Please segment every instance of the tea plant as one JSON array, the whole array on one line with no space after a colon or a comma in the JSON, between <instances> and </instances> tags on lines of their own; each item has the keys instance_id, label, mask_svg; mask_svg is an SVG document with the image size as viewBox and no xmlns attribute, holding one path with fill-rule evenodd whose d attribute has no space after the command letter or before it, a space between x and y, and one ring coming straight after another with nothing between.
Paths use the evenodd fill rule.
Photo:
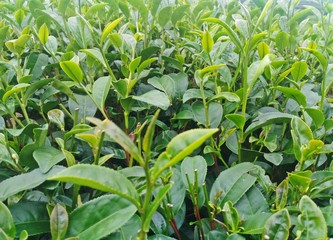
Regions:
<instances>
[{"instance_id":1,"label":"tea plant","mask_svg":"<svg viewBox=\"0 0 333 240\"><path fill-rule=\"evenodd\" d=\"M80 1L4 0L0 2L0 210L0 239L212 239L327 239L333 236L332 202L333 170L332 159L333 145L332 96L333 72L332 17L333 5L329 1L279 0L236 1L150 0Z\"/></svg>"}]
</instances>

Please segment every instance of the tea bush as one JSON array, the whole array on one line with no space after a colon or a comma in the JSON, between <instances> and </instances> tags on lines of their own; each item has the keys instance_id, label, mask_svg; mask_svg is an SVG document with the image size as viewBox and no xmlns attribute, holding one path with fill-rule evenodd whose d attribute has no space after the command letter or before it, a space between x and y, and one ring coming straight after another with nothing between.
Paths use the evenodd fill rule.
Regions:
<instances>
[{"instance_id":1,"label":"tea bush","mask_svg":"<svg viewBox=\"0 0 333 240\"><path fill-rule=\"evenodd\" d=\"M307 240L333 238L333 169L332 158L333 122L332 118L333 50L333 4L328 1L280 0L258 0L248 1L226 0L101 0L1 0L0 7L0 239L124 239L150 239L272 239L281 240L294 239Z\"/></svg>"}]
</instances>

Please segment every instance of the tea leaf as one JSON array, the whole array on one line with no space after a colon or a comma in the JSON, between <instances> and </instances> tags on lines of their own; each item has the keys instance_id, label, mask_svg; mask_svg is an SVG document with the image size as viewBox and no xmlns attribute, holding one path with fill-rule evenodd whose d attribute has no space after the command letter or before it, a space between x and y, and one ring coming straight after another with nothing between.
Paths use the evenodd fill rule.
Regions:
<instances>
[{"instance_id":1,"label":"tea leaf","mask_svg":"<svg viewBox=\"0 0 333 240\"><path fill-rule=\"evenodd\" d=\"M174 80L170 77L165 75L160 78L155 77L153 78L148 79L148 83L150 84L159 90L163 91L171 100L175 95L175 84Z\"/></svg>"},{"instance_id":2,"label":"tea leaf","mask_svg":"<svg viewBox=\"0 0 333 240\"><path fill-rule=\"evenodd\" d=\"M224 27L227 32L228 35L233 43L240 49L242 49L242 44L237 35L227 23L219 19L215 18L204 18L206 19L202 19L205 21L219 24L223 27Z\"/></svg>"},{"instance_id":3,"label":"tea leaf","mask_svg":"<svg viewBox=\"0 0 333 240\"><path fill-rule=\"evenodd\" d=\"M82 71L77 63L76 63L72 61L64 61L59 63L62 69L70 79L77 83L81 83L83 79L83 75Z\"/></svg>"},{"instance_id":4,"label":"tea leaf","mask_svg":"<svg viewBox=\"0 0 333 240\"><path fill-rule=\"evenodd\" d=\"M278 123L285 123L290 122L294 115L289 114L285 113L277 112L274 112L270 113L265 113L256 118L247 128L244 133L244 138L254 131L262 127L273 124Z\"/></svg>"},{"instance_id":5,"label":"tea leaf","mask_svg":"<svg viewBox=\"0 0 333 240\"><path fill-rule=\"evenodd\" d=\"M6 206L5 204L0 201L0 230L1 230L9 237L14 238L16 234L16 231L14 223L13 218L9 210ZM1 233L0 235L1 237Z\"/></svg>"},{"instance_id":6,"label":"tea leaf","mask_svg":"<svg viewBox=\"0 0 333 240\"><path fill-rule=\"evenodd\" d=\"M102 64L104 68L107 68L107 66L102 54L101 53L98 49L82 49L81 51L94 58Z\"/></svg>"},{"instance_id":7,"label":"tea leaf","mask_svg":"<svg viewBox=\"0 0 333 240\"><path fill-rule=\"evenodd\" d=\"M246 120L244 116L239 114L229 114L225 116L228 120L232 121L239 129L243 129L245 124Z\"/></svg>"},{"instance_id":8,"label":"tea leaf","mask_svg":"<svg viewBox=\"0 0 333 240\"><path fill-rule=\"evenodd\" d=\"M46 203L39 201L20 201L14 205L10 206L9 209L13 217L16 229L17 235L18 236L20 232L22 236L24 237L27 235L32 236L50 232L50 218L46 208Z\"/></svg>"},{"instance_id":9,"label":"tea leaf","mask_svg":"<svg viewBox=\"0 0 333 240\"><path fill-rule=\"evenodd\" d=\"M289 236L289 228L291 227L291 223L289 214L287 209L282 209L282 210L276 213L269 217L265 224L263 235L265 238L277 240L287 240Z\"/></svg>"},{"instance_id":10,"label":"tea leaf","mask_svg":"<svg viewBox=\"0 0 333 240\"><path fill-rule=\"evenodd\" d=\"M100 41L101 43L104 42L105 39L110 32L122 21L123 17L121 17L117 19L107 25L104 29L102 33Z\"/></svg>"},{"instance_id":11,"label":"tea leaf","mask_svg":"<svg viewBox=\"0 0 333 240\"><path fill-rule=\"evenodd\" d=\"M204 50L205 51L209 54L212 51L214 43L213 38L211 36L209 31L205 31L202 35L202 41L201 43Z\"/></svg>"},{"instance_id":12,"label":"tea leaf","mask_svg":"<svg viewBox=\"0 0 333 240\"><path fill-rule=\"evenodd\" d=\"M270 53L270 47L264 42L260 42L258 45L258 52L260 59L263 59L266 55Z\"/></svg>"},{"instance_id":13,"label":"tea leaf","mask_svg":"<svg viewBox=\"0 0 333 240\"><path fill-rule=\"evenodd\" d=\"M62 152L50 146L44 146L46 147L38 148L33 152L33 156L36 161L38 164L42 173L47 173L53 166L62 161L65 157Z\"/></svg>"},{"instance_id":14,"label":"tea leaf","mask_svg":"<svg viewBox=\"0 0 333 240\"><path fill-rule=\"evenodd\" d=\"M297 117L293 117L291 121L291 131L293 142L293 147L295 156L298 161L306 160L302 158L302 148L303 146L308 144L310 140L314 139L313 138L313 134L309 126L301 119Z\"/></svg>"},{"instance_id":15,"label":"tea leaf","mask_svg":"<svg viewBox=\"0 0 333 240\"><path fill-rule=\"evenodd\" d=\"M45 45L48 41L49 34L49 30L46 24L44 23L39 29L38 34L39 38L41 42L41 43Z\"/></svg>"},{"instance_id":16,"label":"tea leaf","mask_svg":"<svg viewBox=\"0 0 333 240\"><path fill-rule=\"evenodd\" d=\"M158 22L161 27L164 28L167 23L171 18L172 15L170 13L172 12L172 8L171 6L167 6L160 10L160 11L158 15Z\"/></svg>"},{"instance_id":17,"label":"tea leaf","mask_svg":"<svg viewBox=\"0 0 333 240\"><path fill-rule=\"evenodd\" d=\"M287 98L291 98L295 100L299 105L305 107L307 106L306 97L302 92L296 89L293 89L289 87L278 86L274 88L276 89L284 94Z\"/></svg>"},{"instance_id":18,"label":"tea leaf","mask_svg":"<svg viewBox=\"0 0 333 240\"><path fill-rule=\"evenodd\" d=\"M93 86L92 95L95 100L99 105L101 109L104 109L106 99L110 90L111 85L111 81L110 77L100 77L94 82Z\"/></svg>"},{"instance_id":19,"label":"tea leaf","mask_svg":"<svg viewBox=\"0 0 333 240\"><path fill-rule=\"evenodd\" d=\"M283 209L286 206L288 197L288 188L289 190L288 181L286 180L284 180L277 186L276 191L276 198L275 200L276 208L279 210Z\"/></svg>"},{"instance_id":20,"label":"tea leaf","mask_svg":"<svg viewBox=\"0 0 333 240\"><path fill-rule=\"evenodd\" d=\"M296 62L292 65L292 69L291 73L294 80L295 81L300 81L305 75L308 69L308 66L306 62Z\"/></svg>"},{"instance_id":21,"label":"tea leaf","mask_svg":"<svg viewBox=\"0 0 333 240\"><path fill-rule=\"evenodd\" d=\"M174 25L186 15L185 13L190 6L191 5L185 4L183 5L182 5L176 8L173 12L171 18L172 24Z\"/></svg>"},{"instance_id":22,"label":"tea leaf","mask_svg":"<svg viewBox=\"0 0 333 240\"><path fill-rule=\"evenodd\" d=\"M169 108L170 104L170 102L166 94L157 90L152 90L140 96L133 96L132 98L136 100L141 101L154 106L161 108L162 110L166 110Z\"/></svg>"},{"instance_id":23,"label":"tea leaf","mask_svg":"<svg viewBox=\"0 0 333 240\"><path fill-rule=\"evenodd\" d=\"M161 154L160 155L152 170L154 174L154 179L156 179L159 175L161 173L167 168L176 164L190 154L201 145L210 137L218 131L218 129L193 129L182 133L178 135L171 140L167 146L166 151Z\"/></svg>"},{"instance_id":24,"label":"tea leaf","mask_svg":"<svg viewBox=\"0 0 333 240\"><path fill-rule=\"evenodd\" d=\"M113 195L104 195L104 196L97 198L87 202L74 210L69 216L69 223L68 230L65 237L78 237L84 240L96 239L100 239L104 237L115 231L125 224L134 214L138 210L129 201L119 196Z\"/></svg>"},{"instance_id":25,"label":"tea leaf","mask_svg":"<svg viewBox=\"0 0 333 240\"><path fill-rule=\"evenodd\" d=\"M69 182L83 186L86 186L103 191L108 192L114 193L122 197L127 199L132 202L136 206L138 206L138 194L133 184L125 177L120 173L112 169L104 167L93 165L82 164L70 167L59 172L55 175L47 179L50 180L54 180L64 182Z\"/></svg>"},{"instance_id":26,"label":"tea leaf","mask_svg":"<svg viewBox=\"0 0 333 240\"><path fill-rule=\"evenodd\" d=\"M213 184L210 194L210 201L221 207L228 201L230 201L235 205L241 197L246 193L255 182L257 178L248 174L248 172L257 168L258 167L250 163L242 163L237 165L222 172L217 178Z\"/></svg>"},{"instance_id":27,"label":"tea leaf","mask_svg":"<svg viewBox=\"0 0 333 240\"><path fill-rule=\"evenodd\" d=\"M66 233L68 226L68 216L67 212L65 208L59 204L56 204L56 205L52 211L50 218L50 227L51 231L52 239L59 240L63 239Z\"/></svg>"},{"instance_id":28,"label":"tea leaf","mask_svg":"<svg viewBox=\"0 0 333 240\"><path fill-rule=\"evenodd\" d=\"M321 211L317 205L307 196L306 195L301 198L299 207L301 212L301 214L298 219L299 220L300 230L296 239L326 239L327 235L327 227L325 219Z\"/></svg>"},{"instance_id":29,"label":"tea leaf","mask_svg":"<svg viewBox=\"0 0 333 240\"><path fill-rule=\"evenodd\" d=\"M321 65L324 70L325 71L326 71L328 64L326 57L321 53L318 51L317 50L308 48L300 47L300 49L308 52L312 54L317 58Z\"/></svg>"},{"instance_id":30,"label":"tea leaf","mask_svg":"<svg viewBox=\"0 0 333 240\"><path fill-rule=\"evenodd\" d=\"M11 89L5 93L2 97L2 102L5 103L10 96L21 91L26 88L30 86L30 84L24 83L20 83L16 85Z\"/></svg>"},{"instance_id":31,"label":"tea leaf","mask_svg":"<svg viewBox=\"0 0 333 240\"><path fill-rule=\"evenodd\" d=\"M9 197L15 194L25 190L32 189L38 186L47 180L47 178L54 175L60 171L64 169L64 167L60 166L54 166L50 171L45 174L42 173L40 169L36 169L26 173L9 178L1 182L0 183L0 201L3 201Z\"/></svg>"}]
</instances>

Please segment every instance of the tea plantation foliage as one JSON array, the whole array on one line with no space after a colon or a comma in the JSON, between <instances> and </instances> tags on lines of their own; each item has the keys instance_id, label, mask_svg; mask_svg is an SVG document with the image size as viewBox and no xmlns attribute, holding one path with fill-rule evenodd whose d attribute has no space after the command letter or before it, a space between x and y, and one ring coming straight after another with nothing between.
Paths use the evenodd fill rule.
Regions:
<instances>
[{"instance_id":1,"label":"tea plantation foliage","mask_svg":"<svg viewBox=\"0 0 333 240\"><path fill-rule=\"evenodd\" d=\"M142 240L197 239L265 239L285 240L289 239L312 240L333 238L333 169L332 158L333 122L332 95L333 73L333 5L330 1L270 0L237 1L232 0L1 0L0 8L0 239L88 239Z\"/></svg>"}]
</instances>

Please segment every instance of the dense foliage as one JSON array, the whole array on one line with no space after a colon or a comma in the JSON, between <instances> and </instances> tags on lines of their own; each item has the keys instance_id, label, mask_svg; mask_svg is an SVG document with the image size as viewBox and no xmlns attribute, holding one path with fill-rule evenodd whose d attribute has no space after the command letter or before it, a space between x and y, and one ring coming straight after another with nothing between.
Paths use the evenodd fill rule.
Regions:
<instances>
[{"instance_id":1,"label":"dense foliage","mask_svg":"<svg viewBox=\"0 0 333 240\"><path fill-rule=\"evenodd\" d=\"M333 66L332 60L333 48L333 4L328 1L274 0L239 1L235 0L101 0L1 0L0 8L0 239L145 239L270 239L283 240L292 239L311 240L333 238L333 166L332 162L333 118L332 100Z\"/></svg>"}]
</instances>

